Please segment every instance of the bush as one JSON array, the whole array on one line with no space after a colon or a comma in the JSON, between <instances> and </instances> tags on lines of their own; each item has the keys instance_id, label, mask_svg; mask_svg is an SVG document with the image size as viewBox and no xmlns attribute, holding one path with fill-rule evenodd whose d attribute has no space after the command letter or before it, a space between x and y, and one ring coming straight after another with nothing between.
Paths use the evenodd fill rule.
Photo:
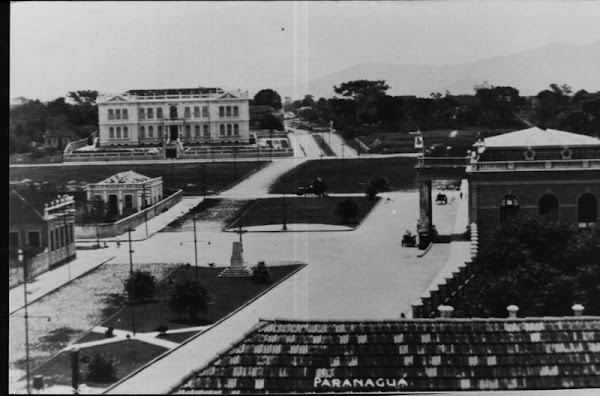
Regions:
<instances>
[{"instance_id":1,"label":"bush","mask_svg":"<svg viewBox=\"0 0 600 396\"><path fill-rule=\"evenodd\" d=\"M271 283L271 275L264 261L259 261L257 265L253 270L252 277L253 282L258 283Z\"/></svg>"},{"instance_id":2,"label":"bush","mask_svg":"<svg viewBox=\"0 0 600 396\"><path fill-rule=\"evenodd\" d=\"M209 305L215 300L204 285L191 280L186 279L178 283L171 289L168 300L168 304L171 310L172 310L178 314L188 313L191 319L195 319L198 312L207 313L209 309Z\"/></svg>"},{"instance_id":3,"label":"bush","mask_svg":"<svg viewBox=\"0 0 600 396\"><path fill-rule=\"evenodd\" d=\"M116 372L116 360L108 353L101 354L97 352L94 353L89 361L87 369L87 380L93 382L97 382L101 383L112 382L117 379Z\"/></svg>"},{"instance_id":4,"label":"bush","mask_svg":"<svg viewBox=\"0 0 600 396\"><path fill-rule=\"evenodd\" d=\"M374 199L377 195L379 191L373 185L369 184L367 187L366 191L366 195L368 199Z\"/></svg>"},{"instance_id":5,"label":"bush","mask_svg":"<svg viewBox=\"0 0 600 396\"><path fill-rule=\"evenodd\" d=\"M354 201L350 199L346 199L338 202L336 212L343 217L345 223L349 223L350 219L355 219L358 214L358 204Z\"/></svg>"},{"instance_id":6,"label":"bush","mask_svg":"<svg viewBox=\"0 0 600 396\"><path fill-rule=\"evenodd\" d=\"M381 192L389 191L391 189L388 178L384 176L379 175L372 177L369 181L369 185Z\"/></svg>"},{"instance_id":7,"label":"bush","mask_svg":"<svg viewBox=\"0 0 600 396\"><path fill-rule=\"evenodd\" d=\"M156 282L154 276L148 272L140 270L137 270L129 275L125 282L125 291L130 299L133 301L142 301L151 298L155 292Z\"/></svg>"}]
</instances>

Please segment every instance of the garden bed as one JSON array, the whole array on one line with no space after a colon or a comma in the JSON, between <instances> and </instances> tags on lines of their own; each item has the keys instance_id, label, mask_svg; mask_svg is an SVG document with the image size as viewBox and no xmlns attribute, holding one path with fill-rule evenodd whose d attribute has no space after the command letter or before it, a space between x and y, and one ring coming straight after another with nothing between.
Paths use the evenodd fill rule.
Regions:
<instances>
[{"instance_id":1,"label":"garden bed","mask_svg":"<svg viewBox=\"0 0 600 396\"><path fill-rule=\"evenodd\" d=\"M311 181L321 176L328 187L328 193L364 193L369 179L379 175L388 177L392 191L398 191L413 190L417 188L416 158L398 157L388 158L358 159L344 159L314 160L308 161L284 174L270 187L269 192L279 194L283 192L287 194L294 193L297 187L304 186L306 181Z\"/></svg>"},{"instance_id":2,"label":"garden bed","mask_svg":"<svg viewBox=\"0 0 600 396\"><path fill-rule=\"evenodd\" d=\"M161 334L157 336L157 338L169 341L178 343L182 343L191 337L199 333L199 331L192 331L188 332L183 332L171 333Z\"/></svg>"}]
</instances>

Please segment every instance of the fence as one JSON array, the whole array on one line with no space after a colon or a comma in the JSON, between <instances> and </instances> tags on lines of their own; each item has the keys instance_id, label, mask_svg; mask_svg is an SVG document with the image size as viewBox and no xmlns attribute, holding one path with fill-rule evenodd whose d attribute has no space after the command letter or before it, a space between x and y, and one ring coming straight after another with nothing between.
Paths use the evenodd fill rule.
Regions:
<instances>
[{"instance_id":1,"label":"fence","mask_svg":"<svg viewBox=\"0 0 600 396\"><path fill-rule=\"evenodd\" d=\"M432 318L438 315L438 305L448 305L455 306L460 305L460 300L465 288L473 279L477 270L477 262L475 259L477 255L479 242L478 233L478 228L475 222L470 225L471 241L471 258L457 268L457 271L453 272L451 277L445 279L445 282L437 285L437 289L429 290L429 295L421 297L419 303L412 305L412 314L413 318Z\"/></svg>"},{"instance_id":2,"label":"fence","mask_svg":"<svg viewBox=\"0 0 600 396\"><path fill-rule=\"evenodd\" d=\"M85 224L86 225L79 224L75 226L75 231L76 239L91 239L113 237L123 234L130 228L134 228L148 220L153 218L182 201L183 190L176 190L178 191L154 205L117 222L111 223Z\"/></svg>"}]
</instances>

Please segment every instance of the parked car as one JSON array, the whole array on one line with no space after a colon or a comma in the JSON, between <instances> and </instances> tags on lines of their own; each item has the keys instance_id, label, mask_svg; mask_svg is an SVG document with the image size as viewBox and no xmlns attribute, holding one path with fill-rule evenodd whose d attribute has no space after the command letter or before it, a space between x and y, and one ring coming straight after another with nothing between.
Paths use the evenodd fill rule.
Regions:
<instances>
[{"instance_id":1,"label":"parked car","mask_svg":"<svg viewBox=\"0 0 600 396\"><path fill-rule=\"evenodd\" d=\"M447 205L447 197L445 194L441 194L441 193L437 195L436 200L436 204L440 205L441 204L445 205L446 203Z\"/></svg>"},{"instance_id":2,"label":"parked car","mask_svg":"<svg viewBox=\"0 0 600 396\"><path fill-rule=\"evenodd\" d=\"M417 244L416 239L416 235L414 235L408 230L407 230L402 239L401 245L404 247L415 247Z\"/></svg>"}]
</instances>

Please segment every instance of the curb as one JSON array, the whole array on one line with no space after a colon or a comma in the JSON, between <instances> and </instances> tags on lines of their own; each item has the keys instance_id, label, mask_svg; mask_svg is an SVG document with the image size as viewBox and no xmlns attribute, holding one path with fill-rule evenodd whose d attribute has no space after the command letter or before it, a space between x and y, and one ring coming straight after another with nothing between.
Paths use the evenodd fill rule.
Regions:
<instances>
[{"instance_id":1,"label":"curb","mask_svg":"<svg viewBox=\"0 0 600 396\"><path fill-rule=\"evenodd\" d=\"M419 258L424 256L432 247L433 246L433 242L430 242L426 249L421 253L419 253L418 252L417 257L420 257Z\"/></svg>"},{"instance_id":2,"label":"curb","mask_svg":"<svg viewBox=\"0 0 600 396\"><path fill-rule=\"evenodd\" d=\"M36 298L30 301L29 300L27 305L30 305L44 297L48 295L53 293L59 289L69 284L92 271L111 260L117 256L114 256L96 265L84 272L59 286ZM18 311L24 308L24 306L22 306L10 312L9 311L9 316Z\"/></svg>"}]
</instances>

